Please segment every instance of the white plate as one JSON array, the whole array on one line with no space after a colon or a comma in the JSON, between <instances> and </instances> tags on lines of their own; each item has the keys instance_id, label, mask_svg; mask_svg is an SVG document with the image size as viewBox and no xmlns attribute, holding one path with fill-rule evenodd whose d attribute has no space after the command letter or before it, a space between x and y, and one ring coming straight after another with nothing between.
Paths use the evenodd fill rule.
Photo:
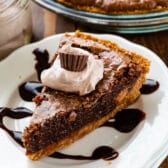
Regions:
<instances>
[{"instance_id":1,"label":"white plate","mask_svg":"<svg viewBox=\"0 0 168 168\"><path fill-rule=\"evenodd\" d=\"M118 158L112 161L110 166L108 162L102 160L92 161L87 161L65 160L49 158L47 157L39 161L29 161L24 154L24 150L11 139L4 131L0 130L0 166L4 168L60 168L66 167L97 168L104 168L108 167L115 168L152 168L157 167L168 153L168 111L167 113L168 105L168 87L167 83L168 79L168 72L167 68L159 58L159 57L149 50L141 46L132 43L120 37L112 35L96 35L99 37L112 40L118 43L122 47L136 52L145 56L151 60L151 69L148 78L150 78L158 80L160 84L160 88L154 93L150 95L142 95L138 101L132 106L138 108L146 112L147 116L145 121L139 124L139 125L135 130L128 134L121 133L111 128L101 128L97 129L91 133L64 150L62 152L70 154L76 154L89 155L96 146L103 145L109 145L116 149L120 154ZM24 102L20 97L18 93L18 85L26 81L36 79L36 73L34 67L35 61L32 52L35 48L43 48L48 50L51 56L53 56L57 48L61 35L56 35L39 42L21 48L17 50L6 59L0 62L0 107L3 106L13 107L22 106L33 108L32 103ZM13 121L9 119L5 119L5 123L11 128L18 130L22 130L27 122L28 120Z\"/></svg>"}]
</instances>

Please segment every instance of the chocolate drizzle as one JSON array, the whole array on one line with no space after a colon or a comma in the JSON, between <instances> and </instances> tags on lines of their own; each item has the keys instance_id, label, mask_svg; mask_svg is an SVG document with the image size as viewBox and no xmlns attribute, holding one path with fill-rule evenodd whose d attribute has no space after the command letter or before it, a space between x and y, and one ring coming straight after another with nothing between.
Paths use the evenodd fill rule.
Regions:
<instances>
[{"instance_id":1,"label":"chocolate drizzle","mask_svg":"<svg viewBox=\"0 0 168 168\"><path fill-rule=\"evenodd\" d=\"M37 75L40 82L41 80L40 75L41 77L41 72L45 69L49 68L50 66L49 59L49 55L48 51L43 49L38 48L34 50L33 53L35 56L37 63L35 64L35 68L37 72Z\"/></svg>"},{"instance_id":2,"label":"chocolate drizzle","mask_svg":"<svg viewBox=\"0 0 168 168\"><path fill-rule=\"evenodd\" d=\"M137 124L145 118L145 113L137 109L125 109L121 111L117 113L117 114L112 121L110 121L106 122L103 126L113 127L122 132L127 132L127 133L133 130L137 125ZM119 154L113 148L106 146L100 146L94 150L91 156L73 155L64 154L59 152L56 152L50 156L50 157L62 159L66 159L83 160L95 160L99 159L110 160L117 158ZM23 146L22 141L21 142L22 133L20 132L9 130L3 123L3 117L7 116L14 119L21 119L32 115L32 111L26 108L22 107L19 107L17 108L12 109L8 108L0 108L0 127L8 133L16 142L22 146Z\"/></svg>"},{"instance_id":3,"label":"chocolate drizzle","mask_svg":"<svg viewBox=\"0 0 168 168\"><path fill-rule=\"evenodd\" d=\"M116 128L115 129L117 130L124 133L128 133L132 131L141 121L145 119L145 113L138 109L123 109L123 110L117 113L114 118L108 121L101 126Z\"/></svg>"},{"instance_id":4,"label":"chocolate drizzle","mask_svg":"<svg viewBox=\"0 0 168 168\"><path fill-rule=\"evenodd\" d=\"M140 90L141 94L150 94L154 92L158 89L160 84L159 83L158 81L151 79L147 79L145 83L143 84L141 89Z\"/></svg>"},{"instance_id":5,"label":"chocolate drizzle","mask_svg":"<svg viewBox=\"0 0 168 168\"><path fill-rule=\"evenodd\" d=\"M0 128L1 128L7 132L16 142L22 146L23 146L23 144L21 140L22 134L21 132L17 131L10 130L4 125L3 120L4 117L9 117L13 119L20 119L31 116L32 115L32 111L26 108L22 107L19 107L17 108L12 109L8 108L0 108Z\"/></svg>"},{"instance_id":6,"label":"chocolate drizzle","mask_svg":"<svg viewBox=\"0 0 168 168\"><path fill-rule=\"evenodd\" d=\"M20 119L31 116L32 115L32 111L26 108L22 107L20 107L12 109L8 108L0 108L0 128L1 128L9 134L13 139L16 142L23 147L23 144L21 139L22 137L22 132L21 132L10 130L3 124L3 118L7 116L13 119ZM73 155L64 154L59 152L56 152L49 157L55 158L64 159L84 160L94 160L101 159L108 160L112 160L118 157L119 154L113 148L106 146L101 146L97 148L96 148L93 152L91 156Z\"/></svg>"},{"instance_id":7,"label":"chocolate drizzle","mask_svg":"<svg viewBox=\"0 0 168 168\"><path fill-rule=\"evenodd\" d=\"M66 159L81 160L99 160L97 159L111 160L116 159L118 157L119 153L112 148L108 146L101 146L97 148L93 151L93 152L91 156L74 155L72 155L65 154L58 152L53 153L55 154L50 155L50 157L62 159Z\"/></svg>"},{"instance_id":8,"label":"chocolate drizzle","mask_svg":"<svg viewBox=\"0 0 168 168\"><path fill-rule=\"evenodd\" d=\"M32 99L40 93L42 89L43 85L39 82L29 81L31 82L26 82L20 85L19 88L19 93L22 99L26 101L32 101Z\"/></svg>"},{"instance_id":9,"label":"chocolate drizzle","mask_svg":"<svg viewBox=\"0 0 168 168\"><path fill-rule=\"evenodd\" d=\"M138 124L141 121L145 118L145 113L137 109L125 109L119 112L118 112L114 118L115 119L110 120L103 125L104 126L112 127L122 132L128 133L129 132L133 130ZM73 155L64 154L59 152L56 152L49 157L63 159L83 160L94 160L101 159L108 160L112 160L118 157L119 153L112 148L107 146L100 146L94 150L91 156ZM3 123L3 117L7 116L8 117L15 119L21 119L32 115L32 111L26 108L22 107L20 107L12 109L8 108L0 108L0 127L8 133L16 142L22 146L23 146L21 139L22 135L22 133L17 131L9 130Z\"/></svg>"}]
</instances>

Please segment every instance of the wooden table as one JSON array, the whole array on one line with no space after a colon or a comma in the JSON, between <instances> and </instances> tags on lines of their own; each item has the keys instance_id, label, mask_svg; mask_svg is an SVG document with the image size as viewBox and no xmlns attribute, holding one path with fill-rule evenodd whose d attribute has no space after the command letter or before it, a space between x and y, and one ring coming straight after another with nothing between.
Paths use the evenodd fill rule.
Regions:
<instances>
[{"instance_id":1,"label":"wooden table","mask_svg":"<svg viewBox=\"0 0 168 168\"><path fill-rule=\"evenodd\" d=\"M81 25L61 16L59 16L47 10L45 10L37 5L33 3L32 4L33 24L33 40L36 41L48 36L55 34L75 31L76 29L80 29L81 31L90 32L96 32L88 27L85 27L81 26ZM159 32L147 34L131 35L123 35L121 34L120 36L124 37L131 41L135 42L149 48L159 55L160 57L166 64L168 67L168 31L162 31L164 32ZM159 168L168 168L168 156L165 160ZM102 33L104 32L100 32L98 33Z\"/></svg>"}]
</instances>

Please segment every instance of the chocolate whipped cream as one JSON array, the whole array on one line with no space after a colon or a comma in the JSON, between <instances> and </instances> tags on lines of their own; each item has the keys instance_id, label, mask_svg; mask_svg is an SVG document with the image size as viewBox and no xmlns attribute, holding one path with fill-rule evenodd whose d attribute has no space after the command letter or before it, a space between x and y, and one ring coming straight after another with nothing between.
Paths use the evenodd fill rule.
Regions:
<instances>
[{"instance_id":1,"label":"chocolate whipped cream","mask_svg":"<svg viewBox=\"0 0 168 168\"><path fill-rule=\"evenodd\" d=\"M79 72L70 71L62 67L60 61L60 57L59 53L55 61L52 66L48 69L43 71L41 75L41 80L43 84L53 89L54 89L62 91L74 93L78 93L80 95L84 95L89 93L96 89L95 88L97 84L103 77L104 68L103 61L99 59L95 59L93 55L87 51L86 51L82 49L71 47L72 48L68 50L68 48L66 49L67 53L69 51L71 52L66 54L71 54L77 55L81 54L86 56L88 58L86 67L81 71ZM66 52L64 47L62 51ZM74 52L72 53L72 51L76 51Z\"/></svg>"}]
</instances>

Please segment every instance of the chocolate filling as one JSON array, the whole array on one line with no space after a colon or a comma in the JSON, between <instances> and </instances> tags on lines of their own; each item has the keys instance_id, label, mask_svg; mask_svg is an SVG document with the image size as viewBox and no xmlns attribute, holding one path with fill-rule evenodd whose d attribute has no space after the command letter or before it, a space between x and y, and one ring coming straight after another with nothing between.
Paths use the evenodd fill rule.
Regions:
<instances>
[{"instance_id":1,"label":"chocolate filling","mask_svg":"<svg viewBox=\"0 0 168 168\"><path fill-rule=\"evenodd\" d=\"M86 7L96 7L105 11L109 13L111 13L119 11L127 11L144 10L152 10L158 7L164 7L162 8L168 7L168 1L166 0L142 0L144 1L136 0L100 0L79 0L81 1L77 0L56 0L56 1L70 5L71 5L75 8L80 6L81 7L85 6Z\"/></svg>"},{"instance_id":2,"label":"chocolate filling","mask_svg":"<svg viewBox=\"0 0 168 168\"><path fill-rule=\"evenodd\" d=\"M119 95L123 90L127 90L127 92L132 88L140 76L143 70L142 67L132 62L129 57L129 53L125 54L119 51L113 50L109 48L104 45L99 43L92 40L83 39L75 37L65 37L61 40L60 47L68 43L76 46L77 47L82 48L90 52L94 55L96 59L101 59L104 63L104 75L103 79L97 84L96 90L85 96L80 96L50 89L51 88L44 88L42 93L34 99L37 106L30 124L24 131L23 138L24 145L27 150L27 154L36 152L51 144L56 143L68 136L72 133L79 130L84 126L95 121L96 121L111 112L115 107L121 103Z\"/></svg>"},{"instance_id":3,"label":"chocolate filling","mask_svg":"<svg viewBox=\"0 0 168 168\"><path fill-rule=\"evenodd\" d=\"M29 138L29 143L25 143L29 153L35 152L41 149L50 144L57 142L62 139L68 136L73 132L78 130L83 126L89 123L97 120L101 118L106 115L114 109L118 104L117 100L115 100L116 95L118 95L123 88L123 87L132 85L137 81L135 80L139 77L140 73L136 73L135 76L130 79L131 83L127 80L123 83L124 82L119 82L117 85L113 86L113 88L114 92L109 93L111 94L106 94L98 100L96 104L94 104L91 108L87 108L81 107L77 110L75 110L68 112L62 112L56 113L55 117L49 118L42 124L37 126L37 130L33 128L33 130L31 130L27 129L26 132L28 132L28 137L24 133L24 138ZM42 99L36 96L36 99L41 99L37 101L42 101L45 107L45 100L44 101L42 96ZM44 96L46 100L51 99L46 95ZM40 134L36 134L36 131L39 130L40 128ZM128 75L128 79L129 77L129 71L124 75ZM72 117L74 113L75 117ZM74 119L71 118L76 118Z\"/></svg>"}]
</instances>

